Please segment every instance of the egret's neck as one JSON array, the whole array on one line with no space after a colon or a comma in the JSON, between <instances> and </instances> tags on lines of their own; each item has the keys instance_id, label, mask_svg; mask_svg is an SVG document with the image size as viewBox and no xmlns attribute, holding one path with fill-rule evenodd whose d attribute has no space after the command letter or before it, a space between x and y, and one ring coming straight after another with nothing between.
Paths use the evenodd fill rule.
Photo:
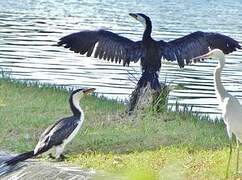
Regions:
<instances>
[{"instance_id":1,"label":"egret's neck","mask_svg":"<svg viewBox=\"0 0 242 180\"><path fill-rule=\"evenodd\" d=\"M76 116L81 117L79 116L83 115L83 112L80 106L79 102L79 98L77 98L74 96L72 97L71 97L69 101L71 110L74 116Z\"/></svg>"},{"instance_id":2,"label":"egret's neck","mask_svg":"<svg viewBox=\"0 0 242 180\"><path fill-rule=\"evenodd\" d=\"M151 21L149 20L147 20L145 26L145 30L143 36L143 41L147 40L151 38L152 26Z\"/></svg>"},{"instance_id":3,"label":"egret's neck","mask_svg":"<svg viewBox=\"0 0 242 180\"><path fill-rule=\"evenodd\" d=\"M219 61L217 66L214 71L214 83L216 96L221 104L223 102L225 97L227 94L227 92L226 92L224 87L221 81L221 73L225 64L225 62L224 58L220 57L222 58L219 58Z\"/></svg>"}]
</instances>

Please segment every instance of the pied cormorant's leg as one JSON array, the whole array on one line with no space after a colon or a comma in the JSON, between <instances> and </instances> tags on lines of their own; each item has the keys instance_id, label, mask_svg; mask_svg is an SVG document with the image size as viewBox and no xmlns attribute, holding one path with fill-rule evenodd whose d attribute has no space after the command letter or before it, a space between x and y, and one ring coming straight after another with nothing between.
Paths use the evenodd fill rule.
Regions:
<instances>
[{"instance_id":1,"label":"pied cormorant's leg","mask_svg":"<svg viewBox=\"0 0 242 180\"><path fill-rule=\"evenodd\" d=\"M63 152L65 147L64 143L58 146L56 146L55 150L56 148L56 159L60 160L64 158Z\"/></svg>"}]
</instances>

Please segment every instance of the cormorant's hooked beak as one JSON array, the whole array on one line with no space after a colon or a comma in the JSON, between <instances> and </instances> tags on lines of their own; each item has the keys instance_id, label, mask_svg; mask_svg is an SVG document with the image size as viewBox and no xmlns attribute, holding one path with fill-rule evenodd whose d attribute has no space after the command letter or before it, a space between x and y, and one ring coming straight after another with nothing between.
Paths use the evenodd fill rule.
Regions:
<instances>
[{"instance_id":1,"label":"cormorant's hooked beak","mask_svg":"<svg viewBox=\"0 0 242 180\"><path fill-rule=\"evenodd\" d=\"M136 19L137 19L138 15L137 17L137 14L133 13L129 13L129 15Z\"/></svg>"},{"instance_id":2,"label":"cormorant's hooked beak","mask_svg":"<svg viewBox=\"0 0 242 180\"><path fill-rule=\"evenodd\" d=\"M97 89L93 88L90 88L83 90L83 93L86 95L91 93L95 91Z\"/></svg>"}]
</instances>

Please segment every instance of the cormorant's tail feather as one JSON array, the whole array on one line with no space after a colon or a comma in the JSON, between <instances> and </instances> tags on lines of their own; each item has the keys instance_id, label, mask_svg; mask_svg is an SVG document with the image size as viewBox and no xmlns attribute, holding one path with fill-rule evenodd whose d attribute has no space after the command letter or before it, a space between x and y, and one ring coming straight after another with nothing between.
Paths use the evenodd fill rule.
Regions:
<instances>
[{"instance_id":1,"label":"cormorant's tail feather","mask_svg":"<svg viewBox=\"0 0 242 180\"><path fill-rule=\"evenodd\" d=\"M142 74L141 78L139 80L137 85L140 87L146 87L149 82L151 87L151 88L155 90L157 90L161 88L161 86L159 82L159 76L158 72L152 72L144 71Z\"/></svg>"},{"instance_id":2,"label":"cormorant's tail feather","mask_svg":"<svg viewBox=\"0 0 242 180\"><path fill-rule=\"evenodd\" d=\"M28 159L34 156L35 156L34 153L34 151L28 151L30 152L23 153L14 157L10 159L5 161L5 162L2 163L5 165L14 165L18 163Z\"/></svg>"},{"instance_id":3,"label":"cormorant's tail feather","mask_svg":"<svg viewBox=\"0 0 242 180\"><path fill-rule=\"evenodd\" d=\"M0 177L17 169L22 166L19 166L17 165L18 163L30 158L34 156L34 151L28 151L30 152L23 153L14 157L11 158L5 161L0 164Z\"/></svg>"}]
</instances>

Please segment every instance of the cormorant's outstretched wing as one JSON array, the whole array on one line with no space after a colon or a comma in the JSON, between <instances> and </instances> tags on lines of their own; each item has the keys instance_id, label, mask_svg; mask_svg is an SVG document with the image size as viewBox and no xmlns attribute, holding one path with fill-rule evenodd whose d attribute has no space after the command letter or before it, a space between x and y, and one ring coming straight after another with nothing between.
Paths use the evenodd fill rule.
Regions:
<instances>
[{"instance_id":1,"label":"cormorant's outstretched wing","mask_svg":"<svg viewBox=\"0 0 242 180\"><path fill-rule=\"evenodd\" d=\"M129 65L130 61L137 62L141 57L143 53L142 45L140 41L135 42L127 38L118 35L109 31L103 30L96 31L82 31L68 35L63 37L59 40L58 45L64 45L65 48L68 48L76 53L85 54L89 57L92 55L93 51L95 51L94 56L96 58L107 60L113 62L120 63L123 59L123 65ZM97 43L96 49L94 48Z\"/></svg>"},{"instance_id":2,"label":"cormorant's outstretched wing","mask_svg":"<svg viewBox=\"0 0 242 180\"><path fill-rule=\"evenodd\" d=\"M74 130L78 125L79 118L76 118L72 116L73 117L69 117L61 119L54 124L48 128L46 130L41 136L38 143L35 148L34 153L36 155L44 152L48 150L54 146L57 146L63 143L63 141L71 135Z\"/></svg>"},{"instance_id":3,"label":"cormorant's outstretched wing","mask_svg":"<svg viewBox=\"0 0 242 180\"><path fill-rule=\"evenodd\" d=\"M226 54L228 54L236 50L236 48L241 49L241 47L237 41L227 36L217 33L209 33L198 31L193 33L192 33L183 37L170 41L166 43L164 41L160 41L161 51L163 57L168 60L173 61L177 61L180 67L184 67L184 59L186 62L186 64L189 64L191 59L209 52L209 48L213 49L217 48L221 50Z\"/></svg>"}]
</instances>

